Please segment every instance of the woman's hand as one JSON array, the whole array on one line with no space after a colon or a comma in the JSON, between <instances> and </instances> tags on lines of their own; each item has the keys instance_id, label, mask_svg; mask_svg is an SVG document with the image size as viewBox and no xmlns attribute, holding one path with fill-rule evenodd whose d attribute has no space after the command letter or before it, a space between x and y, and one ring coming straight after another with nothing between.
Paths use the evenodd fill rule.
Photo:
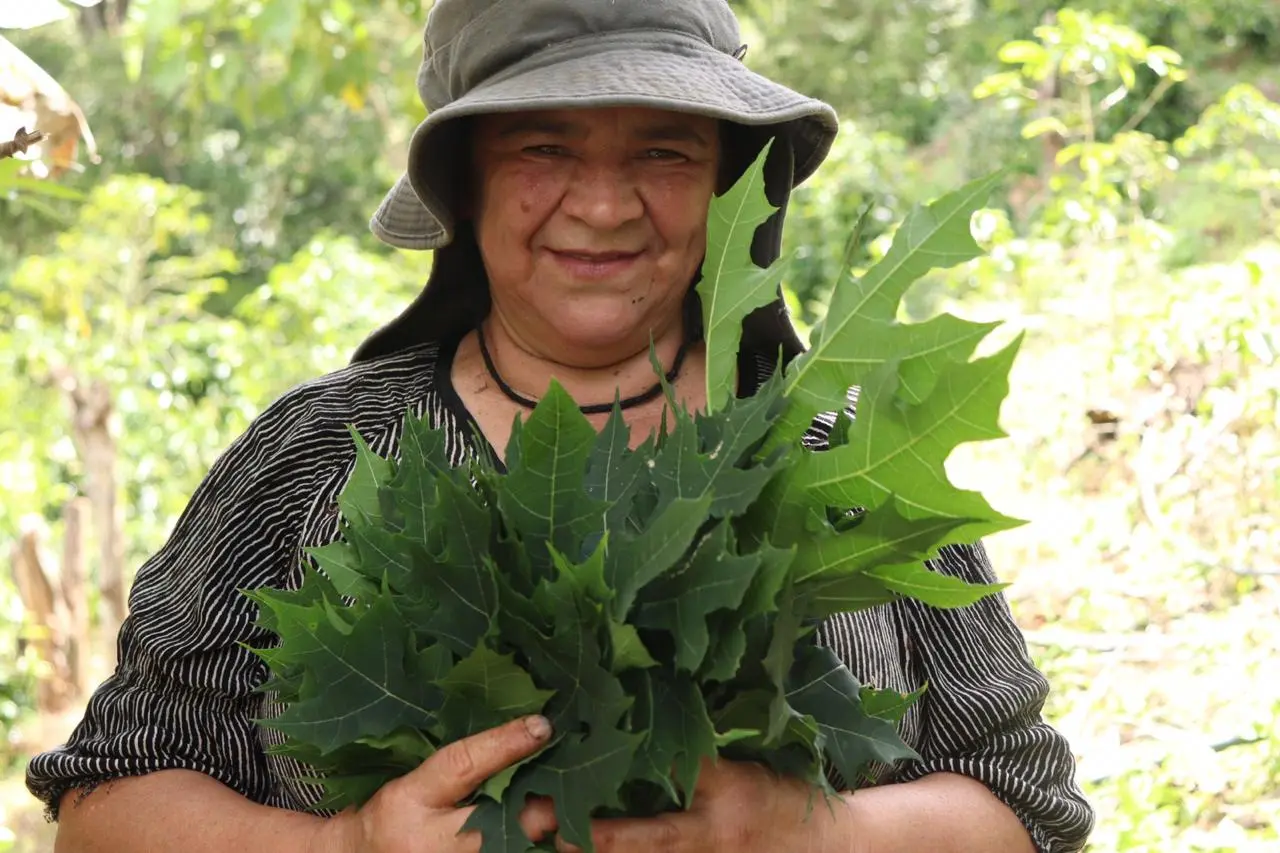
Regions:
<instances>
[{"instance_id":1,"label":"woman's hand","mask_svg":"<svg viewBox=\"0 0 1280 853\"><path fill-rule=\"evenodd\" d=\"M846 801L836 798L828 805L820 794L805 783L777 775L761 765L725 761L704 761L690 810L641 819L600 820L593 823L592 837L598 853L717 853L818 853L822 851L861 853L865 849L851 830ZM558 849L571 852L578 849L561 841Z\"/></svg>"},{"instance_id":2,"label":"woman's hand","mask_svg":"<svg viewBox=\"0 0 1280 853\"><path fill-rule=\"evenodd\" d=\"M472 853L480 849L480 835L473 832L458 834L474 809L455 806L490 776L538 751L551 736L550 724L542 718L532 716L447 745L408 774L387 784L360 810L348 810L325 823L312 847L316 853ZM536 842L557 828L551 803L541 801L530 804L521 815L521 825L528 836Z\"/></svg>"}]
</instances>

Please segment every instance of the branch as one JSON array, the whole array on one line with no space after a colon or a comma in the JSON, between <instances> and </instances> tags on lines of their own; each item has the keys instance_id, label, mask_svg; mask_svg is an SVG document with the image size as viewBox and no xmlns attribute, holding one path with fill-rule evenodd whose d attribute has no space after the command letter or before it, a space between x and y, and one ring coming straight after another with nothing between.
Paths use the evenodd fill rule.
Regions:
<instances>
[{"instance_id":1,"label":"branch","mask_svg":"<svg viewBox=\"0 0 1280 853\"><path fill-rule=\"evenodd\" d=\"M26 153L29 147L44 140L48 136L44 132L38 131L27 132L25 128L20 126L11 142L0 142L0 160L13 157L20 153Z\"/></svg>"},{"instance_id":2,"label":"branch","mask_svg":"<svg viewBox=\"0 0 1280 853\"><path fill-rule=\"evenodd\" d=\"M1142 121L1148 115L1174 82L1169 76L1164 76L1137 111L1125 124L1118 133L1125 133L1135 130Z\"/></svg>"}]
</instances>

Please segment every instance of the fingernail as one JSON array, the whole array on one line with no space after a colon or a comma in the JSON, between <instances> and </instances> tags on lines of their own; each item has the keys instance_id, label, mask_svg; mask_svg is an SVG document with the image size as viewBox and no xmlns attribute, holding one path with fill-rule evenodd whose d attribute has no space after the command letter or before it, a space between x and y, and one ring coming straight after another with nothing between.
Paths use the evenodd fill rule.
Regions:
<instances>
[{"instance_id":1,"label":"fingernail","mask_svg":"<svg viewBox=\"0 0 1280 853\"><path fill-rule=\"evenodd\" d=\"M538 740L545 740L551 735L552 727L548 719L543 716L538 715L526 718L525 723L527 730L531 736Z\"/></svg>"}]
</instances>

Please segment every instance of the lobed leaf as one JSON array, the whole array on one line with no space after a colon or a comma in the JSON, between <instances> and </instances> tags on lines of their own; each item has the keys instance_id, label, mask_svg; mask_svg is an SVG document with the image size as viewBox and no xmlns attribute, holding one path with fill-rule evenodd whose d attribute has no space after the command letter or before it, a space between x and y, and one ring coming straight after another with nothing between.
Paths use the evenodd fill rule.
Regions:
<instances>
[{"instance_id":1,"label":"lobed leaf","mask_svg":"<svg viewBox=\"0 0 1280 853\"><path fill-rule=\"evenodd\" d=\"M861 278L835 288L825 318L811 333L811 347L787 369L785 394L792 407L773 434L778 441L799 436L819 413L843 410L849 388L863 385L866 377L882 365L942 349L949 350L975 333L966 322L954 320L912 325L897 322L900 304L910 286L932 269L952 266L978 257L982 252L969 230L972 217L1006 175L1003 170L977 180L927 206L915 207L900 227L887 254Z\"/></svg>"},{"instance_id":2,"label":"lobed leaf","mask_svg":"<svg viewBox=\"0 0 1280 853\"><path fill-rule=\"evenodd\" d=\"M674 663L677 669L692 673L701 666L711 641L707 618L716 611L736 609L753 582L762 562L761 553L736 555L730 527L720 523L698 544L692 555L678 570L665 575L642 592L634 622L644 628L665 630L672 638L676 649Z\"/></svg>"},{"instance_id":3,"label":"lobed leaf","mask_svg":"<svg viewBox=\"0 0 1280 853\"><path fill-rule=\"evenodd\" d=\"M797 712L812 718L823 738L823 750L844 778L851 781L859 777L871 762L891 763L901 759L919 759L918 754L903 743L890 721L868 715L861 702L862 686L830 650L816 645L806 645L800 649L790 679L791 686L787 693L788 702Z\"/></svg>"},{"instance_id":4,"label":"lobed leaf","mask_svg":"<svg viewBox=\"0 0 1280 853\"><path fill-rule=\"evenodd\" d=\"M506 456L508 470L498 500L500 512L520 534L536 572L544 576L550 575L552 569L548 545L565 554L577 553L584 537L597 528L605 507L602 501L593 498L585 489L586 464L597 441L597 433L561 386L554 382L528 418L513 429Z\"/></svg>"},{"instance_id":5,"label":"lobed leaf","mask_svg":"<svg viewBox=\"0 0 1280 853\"><path fill-rule=\"evenodd\" d=\"M328 602L312 609L329 618L315 618L292 640L306 636L307 676L297 701L275 718L264 723L297 741L315 746L324 754L364 738L385 736L403 727L426 729L433 725L442 698L428 663L430 659L413 649L410 629L388 595L378 597L348 625L342 622Z\"/></svg>"},{"instance_id":6,"label":"lobed leaf","mask_svg":"<svg viewBox=\"0 0 1280 853\"><path fill-rule=\"evenodd\" d=\"M870 510L882 507L891 499L899 519L940 526L954 521L954 528L936 541L938 545L1014 527L1021 523L996 512L979 493L957 489L950 483L945 470L946 457L961 443L1003 437L998 421L1000 404L1008 390L1008 373L1018 344L1017 340L994 356L964 363L953 363L940 378L932 394L917 404L907 404L898 398L897 370L885 368L876 372L860 392L858 415L849 426L845 444L824 452L806 454L794 473L812 498L826 505L860 507Z\"/></svg>"},{"instance_id":7,"label":"lobed leaf","mask_svg":"<svg viewBox=\"0 0 1280 853\"><path fill-rule=\"evenodd\" d=\"M724 407L736 386L737 357L744 319L751 313L778 298L780 284L786 270L786 262L775 263L766 268L757 267L752 261L750 249L757 227L775 214L777 208L769 203L765 194L763 169L771 147L770 142L734 185L710 206L707 230L707 248L697 289L702 301L704 335L707 343L706 386L707 411L713 413Z\"/></svg>"}]
</instances>

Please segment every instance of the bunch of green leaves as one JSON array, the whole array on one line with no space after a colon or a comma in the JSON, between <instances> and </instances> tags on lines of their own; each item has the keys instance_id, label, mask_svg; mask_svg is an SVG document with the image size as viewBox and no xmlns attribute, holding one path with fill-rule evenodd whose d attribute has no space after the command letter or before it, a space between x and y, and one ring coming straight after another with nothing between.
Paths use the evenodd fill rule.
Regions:
<instances>
[{"instance_id":1,"label":"bunch of green leaves","mask_svg":"<svg viewBox=\"0 0 1280 853\"><path fill-rule=\"evenodd\" d=\"M809 351L744 399L731 393L744 316L775 298L785 263L760 270L748 260L754 229L773 213L761 189L763 156L712 206L701 290L707 343L707 410L693 414L672 403L673 424L632 449L627 424L617 411L598 432L554 382L531 415L515 425L502 465L484 455L451 466L442 434L424 419L406 416L397 456L379 457L355 432L356 468L340 497L341 538L313 552L300 589L251 591L279 644L259 650L285 711L264 723L285 734L284 752L319 770L326 808L363 803L385 782L410 770L444 744L530 713L546 714L556 737L542 752L483 785L469 827L482 830L486 852L529 850L516 818L529 794L554 799L561 837L590 851L590 819L602 815L640 815L689 806L703 760L718 756L759 761L831 793L829 768L852 784L873 764L914 757L893 725L915 697L865 689L832 652L815 642L814 627L831 614L875 607L906 595L940 607L964 606L997 590L934 573L924 563L941 548L1016 524L947 480L942 462L958 443L1000 436L997 420L1016 343L990 358L970 358L991 327L944 316L915 326L897 323L897 307L908 286L930 269L976 256L968 222L997 179L982 180L910 214L886 257L859 280L842 283ZM840 413L820 451L803 438L820 414L844 412L853 386L859 389L857 417Z\"/></svg>"}]
</instances>

